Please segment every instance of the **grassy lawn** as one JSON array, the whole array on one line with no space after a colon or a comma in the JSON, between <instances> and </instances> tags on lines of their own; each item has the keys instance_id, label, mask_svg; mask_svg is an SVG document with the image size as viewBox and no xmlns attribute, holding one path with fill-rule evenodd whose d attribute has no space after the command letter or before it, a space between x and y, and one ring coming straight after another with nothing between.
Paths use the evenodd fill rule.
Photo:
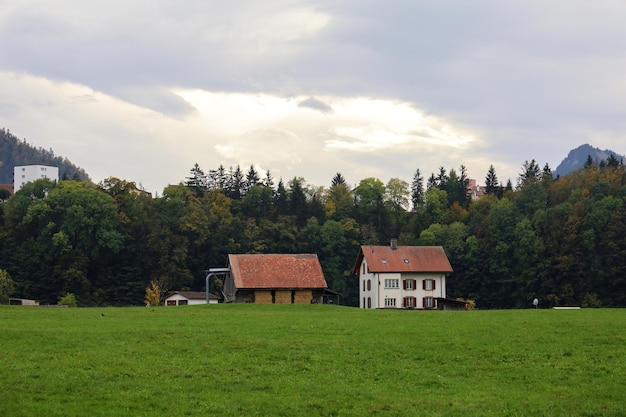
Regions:
<instances>
[{"instance_id":1,"label":"grassy lawn","mask_svg":"<svg viewBox=\"0 0 626 417\"><path fill-rule=\"evenodd\" d=\"M70 309L0 306L0 416L384 416L626 416L626 310L519 310L452 312L428 311L376 311L323 305L239 305L144 308L74 308Z\"/></svg>"}]
</instances>

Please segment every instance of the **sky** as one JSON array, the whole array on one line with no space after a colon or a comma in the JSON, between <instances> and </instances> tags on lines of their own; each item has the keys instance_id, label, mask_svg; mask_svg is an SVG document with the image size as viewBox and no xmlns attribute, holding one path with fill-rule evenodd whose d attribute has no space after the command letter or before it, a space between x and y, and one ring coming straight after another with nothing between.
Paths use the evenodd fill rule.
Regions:
<instances>
[{"instance_id":1,"label":"sky","mask_svg":"<svg viewBox=\"0 0 626 417\"><path fill-rule=\"evenodd\" d=\"M183 182L196 162L204 171L240 165L245 172L252 166L263 175L268 169L276 181L302 177L311 185L328 187L337 171L353 186L366 178L400 178L410 183L417 168L425 179L442 168L459 172L462 165L481 184L492 164L499 180L516 182L524 162L534 160L555 170L570 150L586 143L626 155L626 3L622 0L457 0L263 0L178 0L0 0L0 126L34 146L52 150L84 169L95 183L112 176L133 182L158 196L167 185Z\"/></svg>"}]
</instances>

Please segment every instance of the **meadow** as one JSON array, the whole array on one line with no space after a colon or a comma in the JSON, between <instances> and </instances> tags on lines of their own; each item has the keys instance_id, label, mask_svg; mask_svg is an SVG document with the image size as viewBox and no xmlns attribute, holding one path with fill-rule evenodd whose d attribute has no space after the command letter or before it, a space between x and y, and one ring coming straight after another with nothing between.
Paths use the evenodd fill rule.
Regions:
<instances>
[{"instance_id":1,"label":"meadow","mask_svg":"<svg viewBox=\"0 0 626 417\"><path fill-rule=\"evenodd\" d=\"M225 305L144 308L56 308L0 306L0 416L460 416L626 416L626 309L468 311L464 312L363 310L329 305Z\"/></svg>"}]
</instances>

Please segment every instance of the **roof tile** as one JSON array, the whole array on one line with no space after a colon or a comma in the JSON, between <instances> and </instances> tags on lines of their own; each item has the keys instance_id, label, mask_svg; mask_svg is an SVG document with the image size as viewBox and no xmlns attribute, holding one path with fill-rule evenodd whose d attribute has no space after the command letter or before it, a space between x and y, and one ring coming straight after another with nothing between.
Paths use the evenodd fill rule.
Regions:
<instances>
[{"instance_id":1,"label":"roof tile","mask_svg":"<svg viewBox=\"0 0 626 417\"><path fill-rule=\"evenodd\" d=\"M445 252L441 246L398 246L397 249L393 249L389 246L377 246L363 245L360 250L354 272L358 275L360 266L364 258L370 271L376 273L393 272L436 272L449 273L453 271Z\"/></svg>"},{"instance_id":2,"label":"roof tile","mask_svg":"<svg viewBox=\"0 0 626 417\"><path fill-rule=\"evenodd\" d=\"M232 275L235 285L239 289L245 288L266 289L274 288L293 289L328 288L317 255L313 254L256 254L238 255L230 254L229 261Z\"/></svg>"}]
</instances>

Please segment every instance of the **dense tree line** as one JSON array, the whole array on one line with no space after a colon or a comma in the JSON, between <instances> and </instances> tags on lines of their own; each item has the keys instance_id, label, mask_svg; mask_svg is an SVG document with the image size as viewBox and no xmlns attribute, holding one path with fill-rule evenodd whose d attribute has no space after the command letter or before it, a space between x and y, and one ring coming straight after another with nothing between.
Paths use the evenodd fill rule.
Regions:
<instances>
[{"instance_id":1,"label":"dense tree line","mask_svg":"<svg viewBox=\"0 0 626 417\"><path fill-rule=\"evenodd\" d=\"M352 270L360 244L387 244L392 237L405 245L443 245L455 270L448 279L448 296L475 299L479 308L529 307L535 297L544 305L626 306L626 172L622 162L604 161L599 165L590 161L584 168L555 180L548 165L541 169L535 161L525 161L516 186L500 183L492 165L484 176L486 195L473 202L468 192L469 175L465 167L448 170L442 167L426 180L417 168L411 182L392 177L386 184L376 178L365 178L353 186L338 172L325 187L312 186L298 176L288 181L249 169L219 167L206 171L196 164L183 184L168 186L157 199L139 191L134 183L110 177L96 186L84 181L62 180L57 183L44 179L28 184L0 205L0 268L12 276L16 295L52 304L68 293L75 295L79 305L137 305L143 302L146 287L153 281L168 289L203 290L207 268L225 266L228 253L318 253L329 287L343 294L343 304L357 305L358 287Z\"/></svg>"}]
</instances>

